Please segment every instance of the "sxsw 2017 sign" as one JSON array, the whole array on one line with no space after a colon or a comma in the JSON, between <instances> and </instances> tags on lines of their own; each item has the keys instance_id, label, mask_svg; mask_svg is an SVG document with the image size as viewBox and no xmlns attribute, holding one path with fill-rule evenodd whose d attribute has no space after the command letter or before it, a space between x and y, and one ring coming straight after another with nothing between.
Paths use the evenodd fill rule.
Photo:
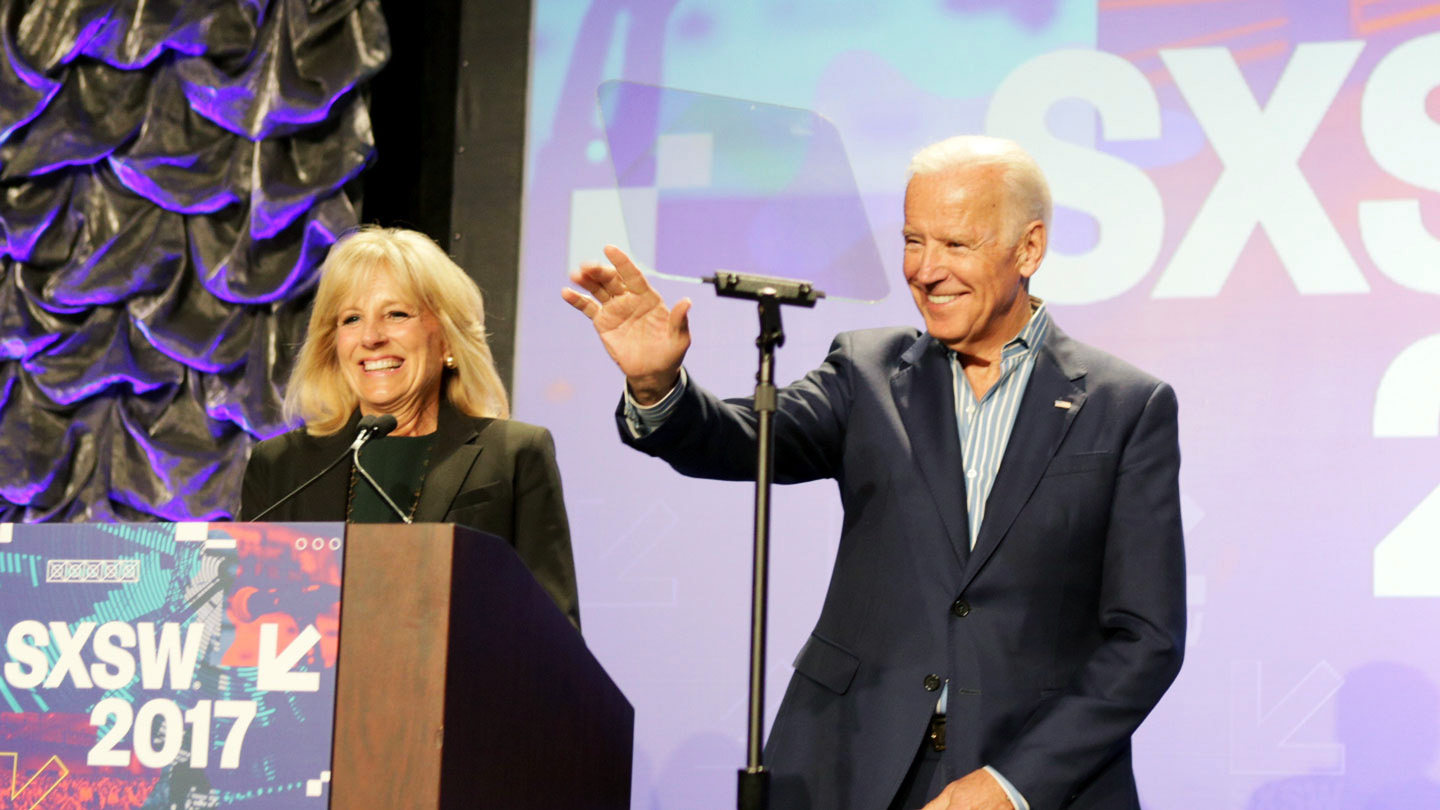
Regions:
<instances>
[{"instance_id":1,"label":"sxsw 2017 sign","mask_svg":"<svg viewBox=\"0 0 1440 810\"><path fill-rule=\"evenodd\" d=\"M209 807L240 801L255 807L325 806L331 746L343 526L339 524L274 525L270 524L0 525L0 642L5 646L0 675L0 767L11 764L12 782L0 805L33 808L80 805Z\"/></svg>"},{"instance_id":2,"label":"sxsw 2017 sign","mask_svg":"<svg viewBox=\"0 0 1440 810\"><path fill-rule=\"evenodd\" d=\"M10 689L55 689L67 686L72 689L111 692L136 686L145 693L165 689L183 691L197 688L195 676L205 626L192 622L182 628L179 622L129 624L121 621L69 623L28 619L11 624L4 645L10 660L3 667L3 678ZM246 732L259 708L254 700L198 700L184 711L174 699L154 698L136 708L130 700L117 697L99 698L90 714L90 725L107 729L86 756L89 765L126 767L130 761L130 750L120 747L134 728L133 749L140 766L162 769L175 763L185 733L192 739L188 767L202 769L208 766L212 719L233 719L218 760L220 769L238 768ZM311 624L282 651L278 650L278 623L261 623L254 687L267 692L319 691L319 673L290 671L322 638ZM94 662L86 662L87 648Z\"/></svg>"},{"instance_id":3,"label":"sxsw 2017 sign","mask_svg":"<svg viewBox=\"0 0 1440 810\"><path fill-rule=\"evenodd\" d=\"M1261 227L1301 295L1365 294L1372 288L1298 164L1368 45L1364 41L1304 42L1295 47L1266 102L1258 102L1230 49L1215 47L1162 50L1158 54L1223 169L1159 275L1151 293L1155 299L1218 297L1254 230ZM1118 55L1092 50L1066 50L1042 55L1018 67L996 89L987 112L986 131L1023 142L1045 168L1057 203L1090 214L1099 225L1098 243L1081 255L1052 253L1035 290L1057 304L1087 304L1111 299L1133 289L1154 270L1162 252L1166 216L1160 188L1144 170L1116 156L1067 142L1052 133L1045 118L1057 101L1080 100L1094 107L1105 139L1112 142L1155 140L1161 138L1161 109L1156 90L1138 68ZM1440 124L1426 107L1440 88L1440 32L1412 38L1385 53L1362 82L1357 124L1370 157L1386 175L1430 194L1440 193ZM1359 237L1370 263L1397 285L1420 294L1440 295L1440 239L1426 229L1419 197L1356 200ZM1390 362L1374 394L1373 437L1440 437L1440 337L1439 333L1416 340ZM1377 544L1374 553L1374 595L1440 597L1440 490L1438 486Z\"/></svg>"},{"instance_id":4,"label":"sxsw 2017 sign","mask_svg":"<svg viewBox=\"0 0 1440 810\"><path fill-rule=\"evenodd\" d=\"M1223 48L1163 50L1159 54L1224 169L1160 276L1153 295L1158 298L1211 297L1218 295L1254 228L1262 226L1301 294L1365 293L1371 288L1297 165L1366 45L1360 41L1298 44L1266 104L1257 102L1230 50ZM1117 157L1063 141L1050 132L1044 117L1056 102L1078 98L1094 106L1107 141L1153 140L1161 137L1161 109L1155 91L1140 70L1120 56L1098 51L1069 49L1040 56L1013 71L995 91L986 118L987 131L1023 142L1045 168L1057 203L1091 213L1101 226L1099 244L1083 255L1054 255L1047 261L1046 291L1056 303L1085 304L1112 298L1132 289L1151 271L1160 255L1165 223L1161 192L1145 171ZM1358 121L1372 158L1392 177L1433 192L1440 192L1440 124L1427 115L1426 98L1440 83L1440 33L1412 39L1383 56L1364 84ZM1425 231L1418 198L1359 201L1359 230L1374 265L1399 285L1424 293L1440 294L1440 241Z\"/></svg>"}]
</instances>

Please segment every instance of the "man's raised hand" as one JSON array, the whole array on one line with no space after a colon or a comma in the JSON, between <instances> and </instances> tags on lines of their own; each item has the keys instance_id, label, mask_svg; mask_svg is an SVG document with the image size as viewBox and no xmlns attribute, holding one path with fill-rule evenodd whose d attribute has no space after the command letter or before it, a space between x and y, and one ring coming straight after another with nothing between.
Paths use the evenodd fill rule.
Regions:
<instances>
[{"instance_id":1,"label":"man's raised hand","mask_svg":"<svg viewBox=\"0 0 1440 810\"><path fill-rule=\"evenodd\" d=\"M690 298L683 298L671 310L627 255L614 246L605 246L605 254L614 267L587 262L570 273L570 281L588 291L588 296L569 288L561 289L562 298L590 318L607 351L625 375L633 397L642 405L654 404L673 388L690 341L687 315L691 305Z\"/></svg>"}]
</instances>

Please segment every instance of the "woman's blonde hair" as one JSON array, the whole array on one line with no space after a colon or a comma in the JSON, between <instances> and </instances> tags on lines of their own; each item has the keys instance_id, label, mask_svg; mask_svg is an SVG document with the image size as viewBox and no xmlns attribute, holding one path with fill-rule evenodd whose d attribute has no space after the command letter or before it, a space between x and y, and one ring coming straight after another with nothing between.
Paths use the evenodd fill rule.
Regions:
<instances>
[{"instance_id":1,"label":"woman's blonde hair","mask_svg":"<svg viewBox=\"0 0 1440 810\"><path fill-rule=\"evenodd\" d=\"M509 418L508 400L486 337L482 294L473 280L428 236L412 230L366 226L342 236L331 248L321 268L319 286L312 307L307 335L291 373L283 407L287 421L302 420L311 435L331 435L345 426L360 400L344 379L336 353L337 322L340 308L379 273L390 273L398 285L435 316L456 368L444 370L441 383L443 396L457 409L470 416Z\"/></svg>"}]
</instances>

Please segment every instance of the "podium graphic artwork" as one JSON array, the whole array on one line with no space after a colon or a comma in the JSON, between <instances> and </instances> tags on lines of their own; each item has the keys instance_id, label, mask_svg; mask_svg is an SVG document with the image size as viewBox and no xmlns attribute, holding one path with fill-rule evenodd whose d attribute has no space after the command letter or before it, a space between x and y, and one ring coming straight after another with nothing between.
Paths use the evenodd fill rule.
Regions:
<instances>
[{"instance_id":1,"label":"podium graphic artwork","mask_svg":"<svg viewBox=\"0 0 1440 810\"><path fill-rule=\"evenodd\" d=\"M208 808L237 804L254 809L328 806L344 524L185 524L9 525L0 526L0 637L6 646L0 678L0 808L92 807L123 808Z\"/></svg>"}]
</instances>

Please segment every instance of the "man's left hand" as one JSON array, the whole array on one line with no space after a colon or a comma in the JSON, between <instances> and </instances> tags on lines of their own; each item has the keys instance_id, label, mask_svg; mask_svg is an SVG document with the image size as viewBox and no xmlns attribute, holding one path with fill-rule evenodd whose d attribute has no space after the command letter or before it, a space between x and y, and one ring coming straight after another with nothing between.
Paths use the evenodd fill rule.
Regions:
<instances>
[{"instance_id":1,"label":"man's left hand","mask_svg":"<svg viewBox=\"0 0 1440 810\"><path fill-rule=\"evenodd\" d=\"M1013 810L1013 805L1004 790L991 774L982 768L971 772L962 778L948 784L939 796L924 806L923 810Z\"/></svg>"}]
</instances>

